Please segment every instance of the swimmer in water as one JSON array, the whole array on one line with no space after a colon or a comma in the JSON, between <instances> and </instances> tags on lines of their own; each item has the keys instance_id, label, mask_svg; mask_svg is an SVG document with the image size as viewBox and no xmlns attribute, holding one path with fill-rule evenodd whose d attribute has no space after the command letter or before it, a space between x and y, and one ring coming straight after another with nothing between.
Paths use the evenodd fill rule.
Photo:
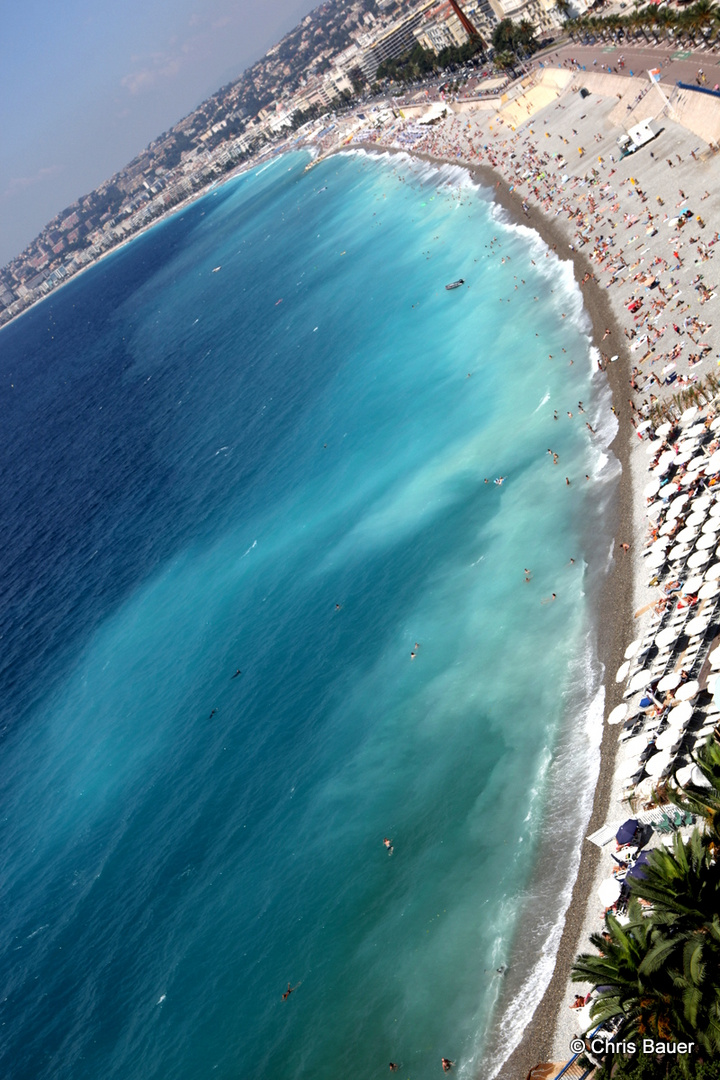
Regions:
<instances>
[{"instance_id":1,"label":"swimmer in water","mask_svg":"<svg viewBox=\"0 0 720 1080\"><path fill-rule=\"evenodd\" d=\"M239 669L238 668L232 677L232 679L233 679L242 674L241 670Z\"/></svg>"},{"instance_id":2,"label":"swimmer in water","mask_svg":"<svg viewBox=\"0 0 720 1080\"><path fill-rule=\"evenodd\" d=\"M211 712L209 719L213 719L212 718L217 712L217 708L213 708L213 709Z\"/></svg>"},{"instance_id":3,"label":"swimmer in water","mask_svg":"<svg viewBox=\"0 0 720 1080\"><path fill-rule=\"evenodd\" d=\"M389 1066L390 1071L394 1072L397 1071L399 1066L395 1063L390 1061Z\"/></svg>"},{"instance_id":4,"label":"swimmer in water","mask_svg":"<svg viewBox=\"0 0 720 1080\"><path fill-rule=\"evenodd\" d=\"M300 984L298 984L293 988L289 982L287 991L282 994L282 1001L286 1000L294 990L296 990Z\"/></svg>"},{"instance_id":5,"label":"swimmer in water","mask_svg":"<svg viewBox=\"0 0 720 1080\"><path fill-rule=\"evenodd\" d=\"M441 1059L442 1067L444 1072L449 1072L453 1066L454 1062L444 1057Z\"/></svg>"}]
</instances>

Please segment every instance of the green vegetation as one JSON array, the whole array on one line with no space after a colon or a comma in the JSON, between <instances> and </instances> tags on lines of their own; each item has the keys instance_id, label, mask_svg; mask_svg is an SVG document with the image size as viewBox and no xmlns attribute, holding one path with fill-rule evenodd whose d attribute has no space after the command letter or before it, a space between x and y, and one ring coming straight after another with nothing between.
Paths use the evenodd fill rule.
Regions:
<instances>
[{"instance_id":1,"label":"green vegetation","mask_svg":"<svg viewBox=\"0 0 720 1080\"><path fill-rule=\"evenodd\" d=\"M631 893L625 925L608 912L603 932L590 937L596 952L579 955L573 968L572 979L602 987L595 998L590 1012L594 1023L612 1020L617 1027L612 1042L636 1041L648 1038L665 1042L694 1042L697 1054L649 1058L635 1055L606 1063L601 1078L608 1080L655 1080L662 1077L672 1080L707 1080L720 1074L720 828L720 743L712 737L693 758L705 780L705 786L685 785L671 794L674 802L704 819L705 830L696 829L685 843L677 833L671 850L661 848L650 851L644 877L628 879Z\"/></svg>"},{"instance_id":2,"label":"green vegetation","mask_svg":"<svg viewBox=\"0 0 720 1080\"><path fill-rule=\"evenodd\" d=\"M443 48L439 54L425 49L418 43L408 52L397 58L383 61L377 69L376 78L377 82L388 79L404 83L411 83L447 67L451 68L465 63L482 51L482 43L479 39L469 40L461 47L454 46Z\"/></svg>"},{"instance_id":3,"label":"green vegetation","mask_svg":"<svg viewBox=\"0 0 720 1080\"><path fill-rule=\"evenodd\" d=\"M529 20L524 19L517 23L507 18L500 21L494 29L492 37L492 45L498 55L508 54L519 59L527 58L537 51L538 45L535 37L537 29Z\"/></svg>"},{"instance_id":4,"label":"green vegetation","mask_svg":"<svg viewBox=\"0 0 720 1080\"><path fill-rule=\"evenodd\" d=\"M649 3L623 15L613 14L607 16L587 15L566 21L565 29L574 40L582 39L591 34L604 40L630 41L636 39L674 44L678 48L685 47L692 48L716 41L720 38L720 8L710 0L698 0L682 12L669 7L658 7Z\"/></svg>"},{"instance_id":5,"label":"green vegetation","mask_svg":"<svg viewBox=\"0 0 720 1080\"><path fill-rule=\"evenodd\" d=\"M660 1075L666 1080L717 1080L718 1070L716 1062L688 1061L685 1072L681 1065L674 1061L659 1074L657 1059L644 1054L639 1055L619 1061L613 1068L604 1067L594 1075L593 1080L620 1080L657 1080Z\"/></svg>"}]
</instances>

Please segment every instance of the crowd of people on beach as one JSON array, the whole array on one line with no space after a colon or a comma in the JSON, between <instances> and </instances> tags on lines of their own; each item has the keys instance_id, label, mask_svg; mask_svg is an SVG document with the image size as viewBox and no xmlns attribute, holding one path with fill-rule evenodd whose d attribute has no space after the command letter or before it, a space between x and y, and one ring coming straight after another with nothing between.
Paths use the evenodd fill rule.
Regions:
<instances>
[{"instance_id":1,"label":"crowd of people on beach","mask_svg":"<svg viewBox=\"0 0 720 1080\"><path fill-rule=\"evenodd\" d=\"M645 420L664 389L688 388L698 382L701 367L713 351L706 305L717 295L709 270L720 236L691 203L710 199L709 190L694 198L686 192L687 183L681 179L672 205L660 194L653 195L638 177L640 163L622 167L617 146L598 131L591 137L601 151L591 165L589 150L572 144L588 137L562 115L568 107L561 100L517 126L495 112L481 111L450 116L441 123L424 127L412 120L397 121L386 135L368 135L376 144L408 149L457 164L490 166L505 183L527 217L533 207L557 222L567 225L568 251L583 253L590 265L581 282L584 287L590 280L612 293L616 309L623 312L624 346L632 356L631 397L632 424L637 425ZM600 369L615 359L622 343L613 340L613 355L601 350ZM677 151L664 159L669 171L688 161ZM656 162L653 146L646 148L650 164ZM698 164L697 148L690 151L689 161Z\"/></svg>"},{"instance_id":2,"label":"crowd of people on beach","mask_svg":"<svg viewBox=\"0 0 720 1080\"><path fill-rule=\"evenodd\" d=\"M617 319L596 339L600 371L622 357L629 359L629 416L638 436L636 453L653 448L646 465L659 482L649 499L650 518L646 540L618 544L623 557L643 559L651 551L647 586L652 595L639 638L628 647L627 686L647 668L647 684L614 711L612 723L622 722L620 758L630 752L632 770L621 796L634 799L644 824L614 854L612 876L622 880L642 871L643 845L662 843L663 833L690 825L655 804L654 789L680 767L690 777L687 749L712 736L720 717L713 695L715 669L720 670L720 647L710 679L707 671L720 627L720 561L708 571L715 523L720 523L720 462L714 472L707 463L720 447L720 422L713 408L695 420L686 412L683 425L659 426L654 408L679 390L698 385L720 359L711 313L716 290L712 272L719 236L713 220L716 198L701 166L708 153L687 140L667 138L644 147L643 155L622 160L616 141L617 128L602 122L615 102L592 114L603 98L580 102L571 91L550 104L514 103L513 118L488 109L456 114L426 127L413 120L397 120L388 131L367 136L379 146L408 149L432 159L493 169L496 180L532 226L536 210L556 224L570 255L588 261L579 284L605 290ZM567 993L576 1033L589 1030L593 990ZM590 902L596 930L608 909L622 915L627 891L597 911ZM631 112L652 88L639 84L626 109ZM546 257L562 256L563 240L547 247ZM577 71L577 63L565 60L564 65Z\"/></svg>"}]
</instances>

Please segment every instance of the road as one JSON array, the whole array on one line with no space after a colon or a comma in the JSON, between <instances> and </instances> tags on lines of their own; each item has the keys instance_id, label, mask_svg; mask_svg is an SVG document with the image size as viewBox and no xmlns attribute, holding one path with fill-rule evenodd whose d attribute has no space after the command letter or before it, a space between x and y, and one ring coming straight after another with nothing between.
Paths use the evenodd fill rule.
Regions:
<instances>
[{"instance_id":1,"label":"road","mask_svg":"<svg viewBox=\"0 0 720 1080\"><path fill-rule=\"evenodd\" d=\"M605 70L615 69L618 74L627 75L646 76L648 69L659 68L661 72L661 83L673 87L678 80L695 85L698 71L702 69L707 79L706 86L712 88L720 84L720 56L710 51L690 52L686 50L674 49L666 43L657 46L632 44L608 45L597 42L587 46L569 43L558 50L545 52L542 61L546 66L554 66L567 60L574 59L589 70L602 70L601 65L605 65ZM618 63L620 56L624 57L625 67L620 70Z\"/></svg>"},{"instance_id":2,"label":"road","mask_svg":"<svg viewBox=\"0 0 720 1080\"><path fill-rule=\"evenodd\" d=\"M610 70L617 74L628 77L632 75L646 79L648 70L658 68L662 74L660 80L667 96L678 80L695 86L698 73L701 68L706 78L705 86L712 89L720 85L720 56L713 52L675 49L666 42L658 46L622 43L618 45L599 42L587 46L569 42L556 49L546 49L531 59L530 68L562 66L573 59L587 70ZM449 81L464 80L458 100L470 98L481 92L488 81L473 74L468 77L461 72L432 78L423 84L396 93L393 97L397 104L409 104L418 92L426 91L428 104L439 99L439 85ZM496 81L499 73L490 71L490 77ZM624 67L618 65L623 57Z\"/></svg>"}]
</instances>

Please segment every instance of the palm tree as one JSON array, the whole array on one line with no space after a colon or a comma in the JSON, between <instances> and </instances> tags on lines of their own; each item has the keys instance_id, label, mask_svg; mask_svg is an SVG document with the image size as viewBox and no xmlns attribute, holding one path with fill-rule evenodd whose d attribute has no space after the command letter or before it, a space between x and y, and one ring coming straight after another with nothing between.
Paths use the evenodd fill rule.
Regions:
<instances>
[{"instance_id":1,"label":"palm tree","mask_svg":"<svg viewBox=\"0 0 720 1080\"><path fill-rule=\"evenodd\" d=\"M632 899L628 909L629 923L624 927L611 914L606 917L604 934L593 934L589 939L600 955L582 954L576 959L571 975L572 981L589 983L604 988L592 1004L591 1015L594 1024L614 1019L621 1021L616 1037L619 1042L637 1036L647 1036L659 1039L682 1038L685 1033L682 1003L675 989L668 965L659 963L643 966L648 954L665 940L662 934L649 919L644 918L639 901Z\"/></svg>"},{"instance_id":2,"label":"palm tree","mask_svg":"<svg viewBox=\"0 0 720 1080\"><path fill-rule=\"evenodd\" d=\"M716 844L720 843L720 742L712 737L695 753L691 753L691 757L704 777L708 786L701 786L690 783L678 786L677 790L668 792L672 802L685 810L702 817L707 821L712 836Z\"/></svg>"},{"instance_id":3,"label":"palm tree","mask_svg":"<svg viewBox=\"0 0 720 1080\"><path fill-rule=\"evenodd\" d=\"M516 62L516 58L514 54L508 50L505 50L495 54L493 62L496 67L504 71L509 71L514 68Z\"/></svg>"},{"instance_id":4,"label":"palm tree","mask_svg":"<svg viewBox=\"0 0 720 1080\"><path fill-rule=\"evenodd\" d=\"M643 878L632 878L632 895L654 904L653 918L656 924L671 927L675 937L682 933L690 933L713 922L718 916L720 889L720 865L715 858L715 845L710 837L695 829L686 844L679 834L675 833L672 852L663 846L650 851Z\"/></svg>"}]
</instances>

